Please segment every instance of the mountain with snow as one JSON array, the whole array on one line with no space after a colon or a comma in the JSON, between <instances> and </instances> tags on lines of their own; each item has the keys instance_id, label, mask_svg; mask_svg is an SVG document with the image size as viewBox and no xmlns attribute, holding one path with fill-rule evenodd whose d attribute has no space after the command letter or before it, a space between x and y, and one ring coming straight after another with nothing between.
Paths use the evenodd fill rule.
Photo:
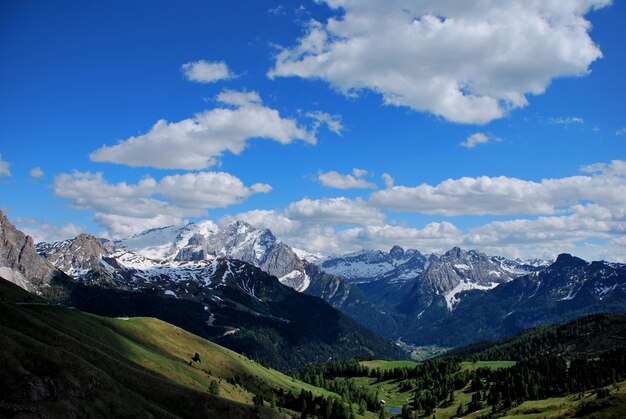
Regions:
<instances>
[{"instance_id":1,"label":"mountain with snow","mask_svg":"<svg viewBox=\"0 0 626 419\"><path fill-rule=\"evenodd\" d=\"M182 233L190 235L167 246L151 237L134 238L134 245L143 240L143 252L134 252L85 234L72 239L50 244L41 243L37 246L38 254L31 238L16 229L5 217L0 216L0 277L41 295L52 302L70 305L88 312L114 317L141 316L156 317L235 350L266 361L272 366L283 369L299 367L311 362L321 362L333 357L400 356L400 351L389 342L340 312L321 299L302 293L282 284L277 278L242 260L201 253L207 250L195 231L188 229L176 232L164 229L152 232L165 237L180 237ZM249 241L231 241L233 248L244 248ZM181 260L181 254L194 254L193 260Z\"/></svg>"},{"instance_id":2,"label":"mountain with snow","mask_svg":"<svg viewBox=\"0 0 626 419\"><path fill-rule=\"evenodd\" d=\"M340 256L326 258L318 264L324 271L344 277L364 291L369 299L376 302L388 311L396 309L405 313L414 313L426 308L432 304L435 297L443 296L448 310L453 310L463 292L474 289L486 290L509 281L518 276L544 268L548 262L538 261L529 262L518 260L511 260L501 257L492 257L473 250L464 250L456 247L441 255L425 255L414 249L405 250L399 246L395 246L388 252L377 250L365 250Z\"/></svg>"},{"instance_id":3,"label":"mountain with snow","mask_svg":"<svg viewBox=\"0 0 626 419\"><path fill-rule=\"evenodd\" d=\"M282 283L303 292L311 284L303 262L292 249L274 236L269 229L258 229L243 221L235 221L221 227L211 221L203 221L196 223L190 223L184 226L173 226L148 230L132 237L115 241L114 247L155 260L172 261L195 261L216 258L236 259L249 263L278 278Z\"/></svg>"},{"instance_id":4,"label":"mountain with snow","mask_svg":"<svg viewBox=\"0 0 626 419\"><path fill-rule=\"evenodd\" d=\"M514 278L535 270L540 270L543 266L532 267L499 257L491 257L474 250L465 250L455 247L438 257L431 259L429 265L422 275L419 283L414 286L402 305L411 304L411 300L424 301L435 295L440 295L444 297L449 310L453 310L460 299L462 292L474 289L486 290L494 288L500 284L508 282Z\"/></svg>"},{"instance_id":5,"label":"mountain with snow","mask_svg":"<svg viewBox=\"0 0 626 419\"><path fill-rule=\"evenodd\" d=\"M626 312L626 265L602 261L588 262L567 254L562 254L551 264L543 269L517 277L490 290L474 290L466 292L453 311L436 317L425 314L405 330L405 339L418 343L436 343L446 346L456 346L483 340L494 340L517 333L522 330L542 324L566 321L585 314L600 312Z\"/></svg>"},{"instance_id":6,"label":"mountain with snow","mask_svg":"<svg viewBox=\"0 0 626 419\"><path fill-rule=\"evenodd\" d=\"M0 276L26 288L99 314L156 316L230 347L273 362L284 367L290 363L325 359L333 352L356 355L361 349L377 353L394 352L379 338L330 306L336 307L380 334L412 343L454 346L482 339L495 339L543 323L570 319L582 314L603 311L626 311L626 265L606 262L587 262L569 255L562 255L554 262L510 260L456 247L440 255L427 255L395 246L389 252L365 251L325 259L312 257L317 266L302 257L307 255L278 241L268 229L257 229L241 221L222 226L207 222L150 230L127 239L111 242L84 234L70 240L36 246L3 216L0 220ZM331 342L320 352L319 343ZM267 335L274 344L267 346ZM270 272L281 274L280 280Z\"/></svg>"},{"instance_id":7,"label":"mountain with snow","mask_svg":"<svg viewBox=\"0 0 626 419\"><path fill-rule=\"evenodd\" d=\"M310 261L320 261L323 256L292 248L275 237L269 229L258 229L243 221L234 221L224 226L219 226L208 220L181 226L175 226L149 230L129 238L114 242L113 247L119 251L124 251L153 260L170 263L174 261L191 262L221 258L245 261L278 278L281 283L301 292L320 297L339 309L357 319L367 326L380 333L394 331L393 321L372 304L362 292L354 287L343 277L313 265Z\"/></svg>"},{"instance_id":8,"label":"mountain with snow","mask_svg":"<svg viewBox=\"0 0 626 419\"><path fill-rule=\"evenodd\" d=\"M319 266L326 272L343 277L354 283L364 283L382 280L392 283L397 283L416 278L424 269L427 263L427 258L417 250L411 249L405 250L399 246L395 246L388 252L377 250L364 250L341 256L327 258L320 262Z\"/></svg>"}]
</instances>

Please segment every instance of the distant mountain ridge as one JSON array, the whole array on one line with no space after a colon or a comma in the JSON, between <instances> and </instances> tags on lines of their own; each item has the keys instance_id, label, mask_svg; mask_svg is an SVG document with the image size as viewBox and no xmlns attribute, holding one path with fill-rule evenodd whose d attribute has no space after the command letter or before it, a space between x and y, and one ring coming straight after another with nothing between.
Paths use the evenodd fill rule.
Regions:
<instances>
[{"instance_id":1,"label":"distant mountain ridge","mask_svg":"<svg viewBox=\"0 0 626 419\"><path fill-rule=\"evenodd\" d=\"M280 369L294 368L312 361L322 361L334 356L342 357L361 356L401 357L403 353L389 342L367 329L318 298L302 294L280 283L277 278L244 261L213 256L206 260L180 261L174 255L168 260L156 260L121 249L115 250L107 247L101 240L89 235L81 235L73 239L53 244L41 244L37 247L45 256L74 276L68 276L37 254L30 238L22 234L5 217L0 242L1 266L8 272L18 272L28 279L27 288L48 295L50 290L58 290L56 301L67 303L89 312L110 316L150 316L160 318L235 350L263 360ZM25 276L33 271L32 267L43 269L41 275ZM28 255L28 259L13 256Z\"/></svg>"},{"instance_id":2,"label":"distant mountain ridge","mask_svg":"<svg viewBox=\"0 0 626 419\"><path fill-rule=\"evenodd\" d=\"M208 221L181 226L150 230L128 239L103 244L92 236L93 245L80 245L81 262L73 267L65 266L66 272L73 272L84 280L106 285L107 281L120 284L122 289L149 289L171 297L196 299L196 294L211 299L221 298L219 283L234 269L241 269L238 260L247 261L265 272L286 273L280 280L282 284L321 298L379 334L412 343L456 346L482 339L496 339L539 324L564 320L583 314L600 311L619 311L625 309L618 284L596 281L600 299L584 300L579 292L591 278L579 272L572 276L572 270L601 266L599 277L606 279L617 274L607 268L621 270L621 265L602 262L589 263L563 254L554 262L513 260L455 247L440 255L425 255L418 251L395 246L389 251L364 251L322 259L315 256L315 265L301 258L307 253L293 249L274 237L269 229L258 229L239 220L222 227ZM540 300L530 297L529 289L539 286L551 272L553 277L550 282L560 284ZM253 302L257 293L249 285L239 282L232 285ZM40 250L54 256L54 249L61 249L63 245L39 245ZM202 291L189 286L198 282L197 278L206 278ZM98 266L80 264L99 260ZM101 254L102 248L111 249L107 255ZM69 258L56 258L61 262L67 262ZM246 270L236 273L243 278Z\"/></svg>"},{"instance_id":3,"label":"distant mountain ridge","mask_svg":"<svg viewBox=\"0 0 626 419\"><path fill-rule=\"evenodd\" d=\"M496 340L542 324L571 320L581 315L599 312L626 312L626 265L602 261L588 262L568 254L561 254L554 263L542 270L518 277L491 290L485 291L474 290L466 292L454 310L445 316L431 316L428 321L416 322L407 330L407 338L419 343L434 342L446 346L457 346L483 340ZM447 330L444 335L440 330Z\"/></svg>"}]
</instances>

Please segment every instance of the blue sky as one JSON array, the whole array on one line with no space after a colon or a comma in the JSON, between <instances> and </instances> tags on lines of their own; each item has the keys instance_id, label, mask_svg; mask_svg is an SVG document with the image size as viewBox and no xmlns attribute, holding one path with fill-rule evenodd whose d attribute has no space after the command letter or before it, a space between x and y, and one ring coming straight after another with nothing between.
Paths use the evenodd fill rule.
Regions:
<instances>
[{"instance_id":1,"label":"blue sky","mask_svg":"<svg viewBox=\"0 0 626 419\"><path fill-rule=\"evenodd\" d=\"M439 252L456 245L514 257L550 257L566 251L591 259L626 260L626 116L624 107L626 55L624 2L600 0L559 1L537 6L523 1L500 2L366 1L331 0L316 2L244 1L218 2L151 2L4 1L0 7L0 207L16 224L38 240L56 240L84 231L110 237L134 234L146 228L207 218L224 223L237 217L271 229L279 238L297 247L316 252L339 253L365 248L389 248L392 244Z\"/></svg>"}]
</instances>

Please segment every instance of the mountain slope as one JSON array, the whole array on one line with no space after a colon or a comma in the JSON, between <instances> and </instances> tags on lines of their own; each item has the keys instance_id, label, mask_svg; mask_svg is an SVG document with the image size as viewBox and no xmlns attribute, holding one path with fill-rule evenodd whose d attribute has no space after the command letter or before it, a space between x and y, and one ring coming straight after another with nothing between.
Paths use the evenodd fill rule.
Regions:
<instances>
[{"instance_id":1,"label":"mountain slope","mask_svg":"<svg viewBox=\"0 0 626 419\"><path fill-rule=\"evenodd\" d=\"M85 311L108 316L148 316L163 319L201 336L215 341L284 370L333 357L402 357L401 351L389 342L360 325L319 298L302 294L280 283L278 279L243 261L215 258L193 261L153 260L134 253L122 251L111 253L95 237L84 235L57 245L40 248L56 262L78 276L75 280L58 271L35 253L32 245L22 233L22 248L18 251L3 234L4 254L32 254L33 263L49 268L55 275L55 279L36 288L37 292L56 290L55 300L74 305ZM9 224L4 230L19 238L21 233Z\"/></svg>"},{"instance_id":2,"label":"mountain slope","mask_svg":"<svg viewBox=\"0 0 626 419\"><path fill-rule=\"evenodd\" d=\"M597 354L619 347L626 347L626 314L613 314L601 313L582 317L567 323L546 325L524 331L514 337L496 342L487 342L463 348L447 353L446 356L457 356L470 360L520 360L548 356L562 356L568 359L579 357L592 357Z\"/></svg>"},{"instance_id":3,"label":"mountain slope","mask_svg":"<svg viewBox=\"0 0 626 419\"><path fill-rule=\"evenodd\" d=\"M469 291L464 294L463 298L449 315L436 318L418 319L409 330L406 337L418 342L438 343L446 346L457 346L482 340L495 340L541 324L570 320L582 315L598 312L626 312L626 265L603 262L588 262L565 254L559 256L554 263L542 271L522 276L488 291Z\"/></svg>"},{"instance_id":4,"label":"mountain slope","mask_svg":"<svg viewBox=\"0 0 626 419\"><path fill-rule=\"evenodd\" d=\"M70 297L73 304L86 311L109 316L146 316L157 317L251 357L265 361L274 367L284 370L297 367L313 361L320 361L333 357L371 356L400 357L402 353L388 342L316 297L305 295L283 285L275 278L252 266L240 261L219 260L212 263L202 262L198 270L189 269L176 278L156 272L153 277L137 276L137 281L130 283L139 290L126 290L85 285L81 283L72 286Z\"/></svg>"},{"instance_id":5,"label":"mountain slope","mask_svg":"<svg viewBox=\"0 0 626 419\"><path fill-rule=\"evenodd\" d=\"M249 263L272 275L277 276L281 283L309 295L321 297L333 306L380 334L391 337L397 328L395 320L383 313L371 303L363 293L353 288L345 279L323 272L316 266L298 257L294 250L275 238L269 230L255 228L239 220L220 228L209 220L180 227L169 227L149 230L128 239L116 241L108 248L97 238L87 235L81 235L73 239L55 243L41 243L37 245L38 251L58 268L86 283L125 289L156 289L174 296L189 298L189 285L201 278L208 287L215 275L222 275L225 270L218 268L224 258L230 260L235 259ZM237 284L239 288L246 289L247 285Z\"/></svg>"},{"instance_id":6,"label":"mountain slope","mask_svg":"<svg viewBox=\"0 0 626 419\"><path fill-rule=\"evenodd\" d=\"M252 408L253 394L262 395L266 400L279 395L278 390L299 392L303 389L329 398L337 395L300 382L264 367L242 356L161 321L149 318L117 319L104 318L61 307L41 305L16 305L13 301L26 299L25 293L0 279L0 338L3 373L0 377L0 414L20 413L29 415L106 417L136 415L144 417L274 417L285 416L266 408ZM207 391L212 381L218 383L220 398Z\"/></svg>"}]
</instances>

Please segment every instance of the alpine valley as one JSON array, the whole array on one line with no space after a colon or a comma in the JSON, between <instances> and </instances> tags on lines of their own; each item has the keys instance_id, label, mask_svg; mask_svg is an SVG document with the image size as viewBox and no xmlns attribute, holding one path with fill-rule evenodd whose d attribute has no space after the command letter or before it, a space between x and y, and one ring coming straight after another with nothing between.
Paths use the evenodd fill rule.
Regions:
<instances>
[{"instance_id":1,"label":"alpine valley","mask_svg":"<svg viewBox=\"0 0 626 419\"><path fill-rule=\"evenodd\" d=\"M0 289L5 351L2 356L8 368L2 387L22 390L2 393L1 413L13 416L59 415L63 412L100 417L113 412L151 412L153 416L234 415L238 417L291 417L298 413L325 418L375 415L380 409L381 388L400 412L401 400L409 400L401 415L429 416L439 411L446 417L453 410L479 415L489 408L502 414L519 408L511 399L467 398L479 381L506 392L506 377L495 371L497 365L517 375L526 357L519 354L528 342L523 333L515 340L515 356L503 351L508 342L488 343L541 325L569 321L594 312L626 312L626 265L601 261L590 263L563 253L552 263L539 260L512 260L454 247L440 256L394 246L389 252L367 250L340 256L310 255L279 240L267 229L258 229L240 220L221 226L209 221L149 230L128 238L112 241L85 234L61 242L35 244L2 214L0 218ZM553 335L550 328L531 332L532 344L557 348L567 339L569 356L584 356L578 352L592 345L597 364L612 363L615 380L621 381L625 371L611 350L625 346L620 335L622 317L590 317L562 327L568 335ZM588 383L576 382L583 399L566 399L559 412L619 411L626 398L617 390L613 403L595 406L589 404L594 386L607 384L603 374ZM450 352L455 356L419 363L403 360L421 347L460 347L467 344L476 345ZM597 339L602 345L577 338L581 326ZM430 374L436 387L423 391L422 374ZM569 395L567 386L545 390L545 395ZM517 403L544 397L539 389L536 394L522 393ZM559 362L553 353L549 358L533 352L534 362ZM358 361L354 359L395 359L400 361ZM476 359L479 350L492 355ZM294 374L290 379L274 369ZM452 410L455 396L461 405ZM190 404L183 408L175 398Z\"/></svg>"}]
</instances>

